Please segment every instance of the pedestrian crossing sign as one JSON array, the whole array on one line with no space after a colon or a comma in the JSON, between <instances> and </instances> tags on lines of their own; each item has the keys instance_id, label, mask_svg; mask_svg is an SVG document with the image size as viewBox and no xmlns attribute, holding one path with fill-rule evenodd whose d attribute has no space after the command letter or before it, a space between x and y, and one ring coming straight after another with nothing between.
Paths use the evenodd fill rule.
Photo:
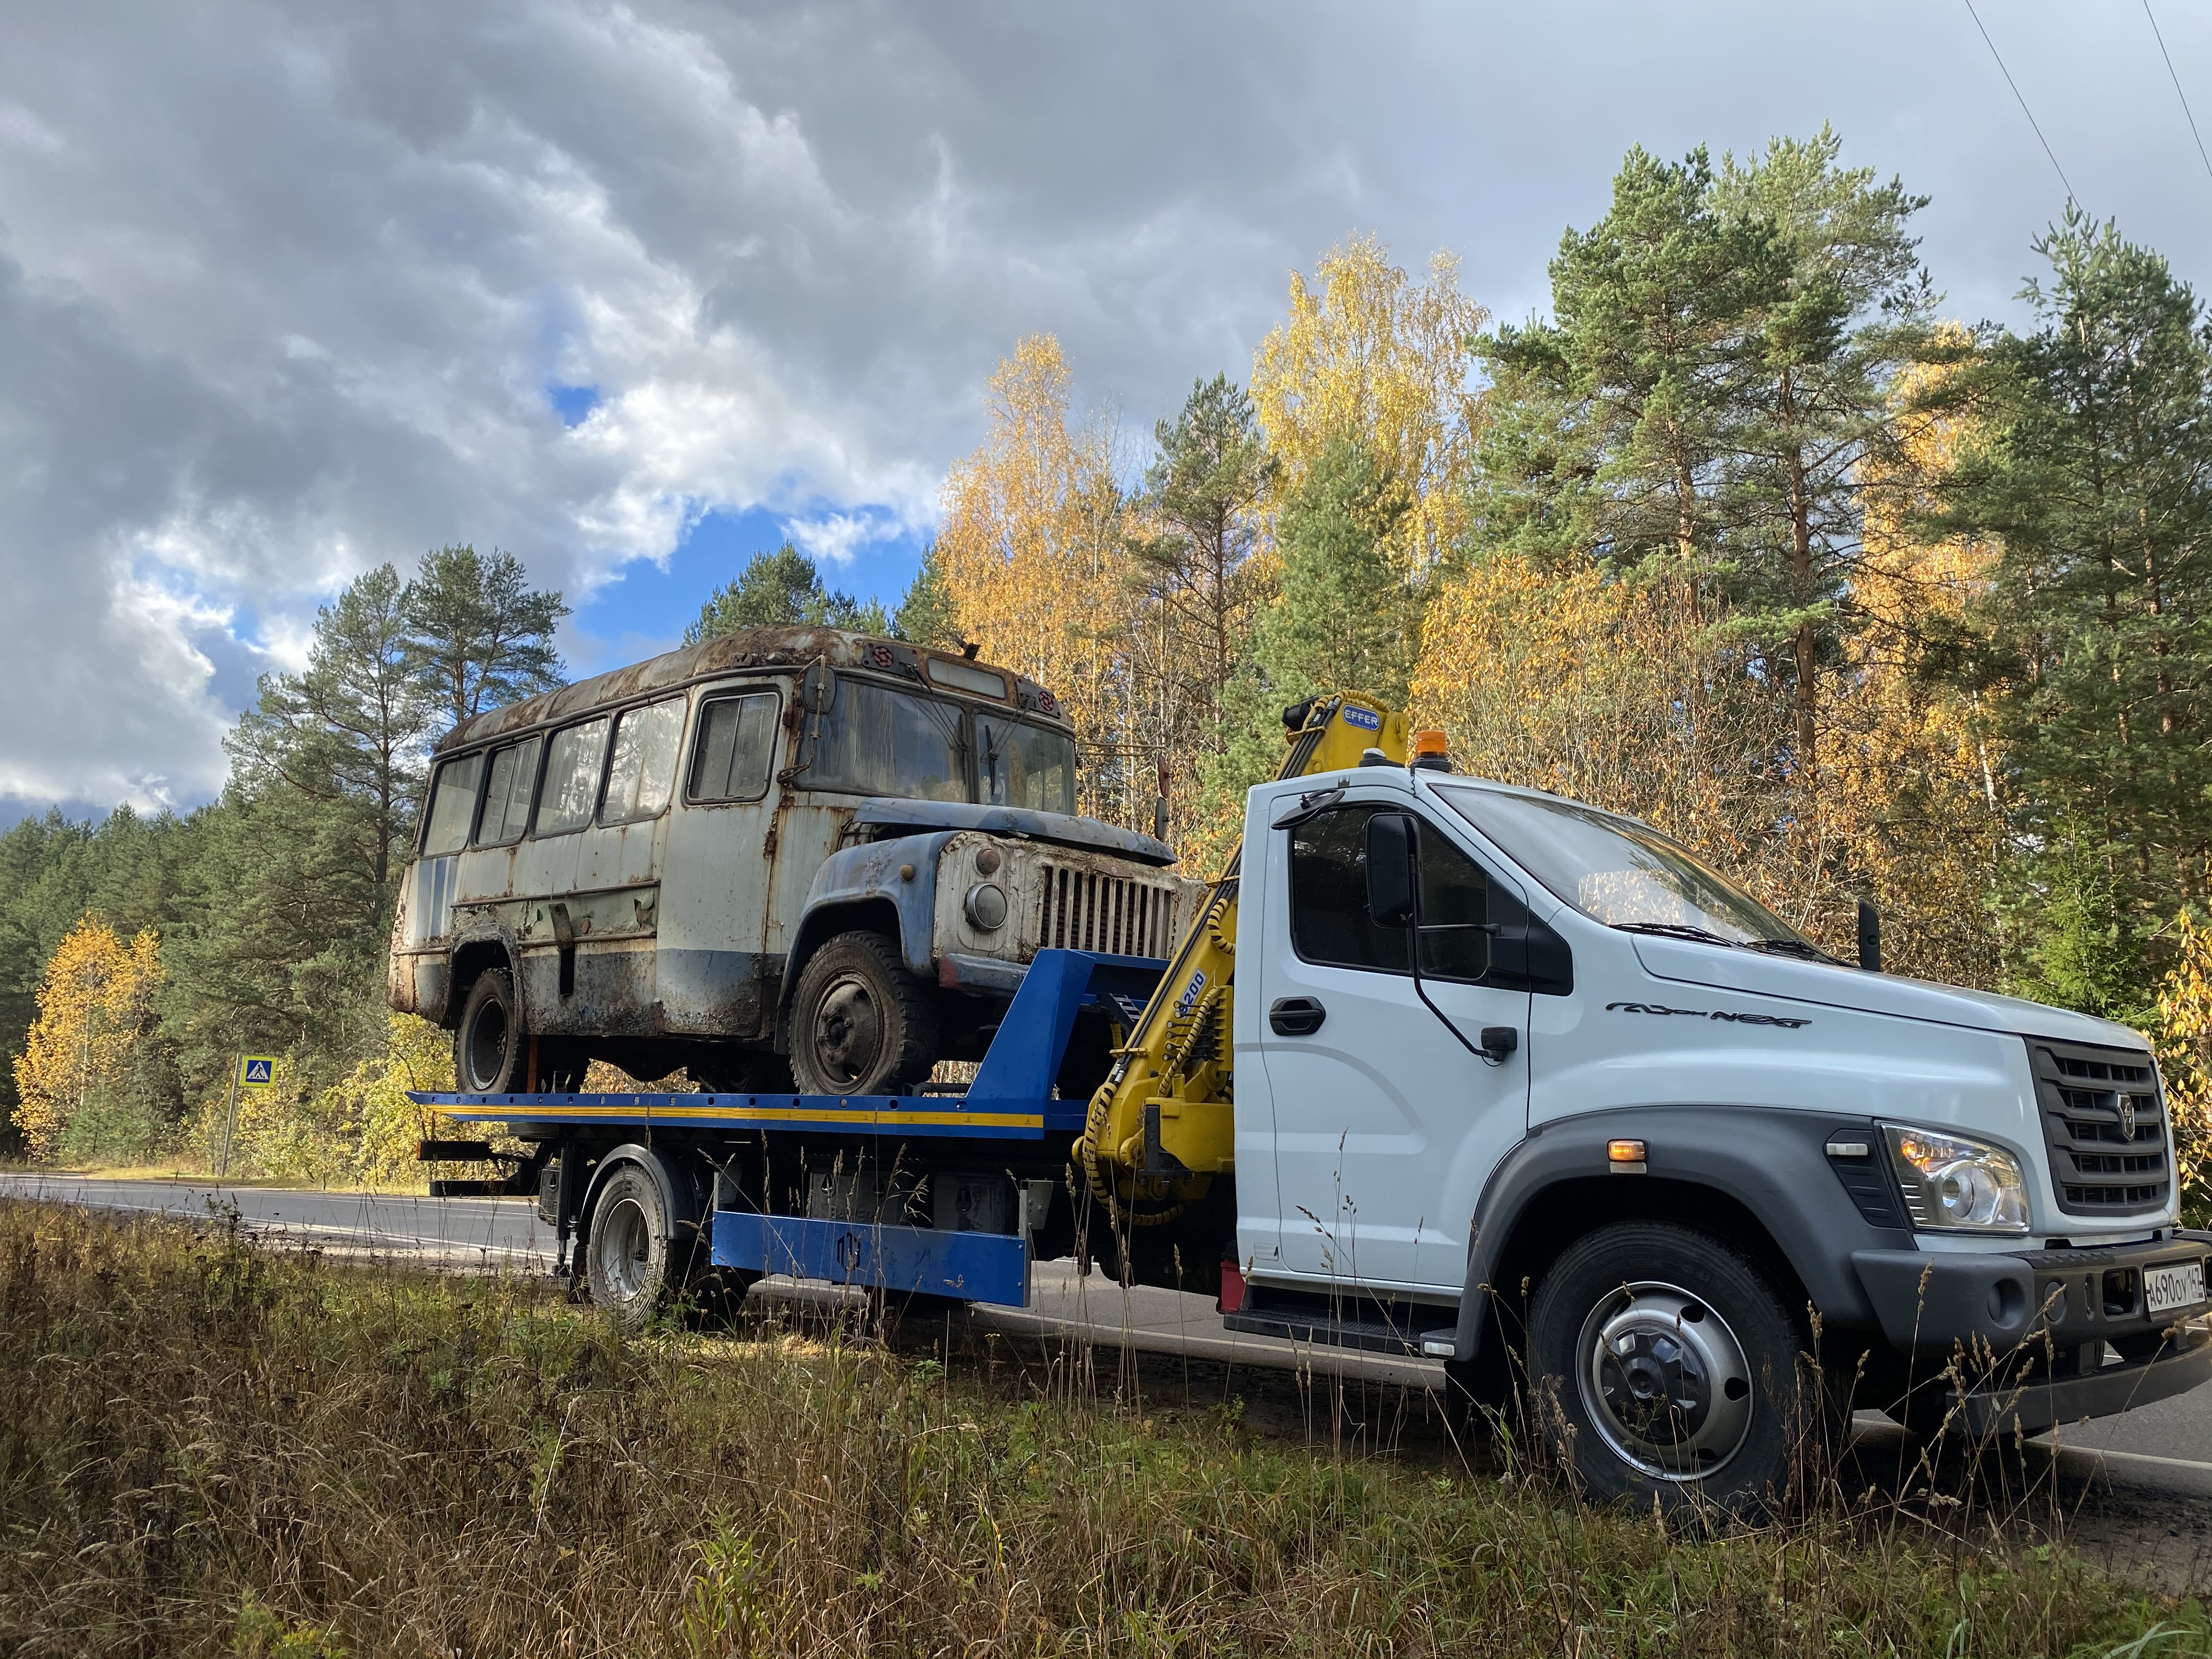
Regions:
<instances>
[{"instance_id":1,"label":"pedestrian crossing sign","mask_svg":"<svg viewBox=\"0 0 2212 1659\"><path fill-rule=\"evenodd\" d=\"M239 1083L240 1087L250 1089L266 1089L273 1086L276 1057L268 1055L243 1055L240 1060Z\"/></svg>"}]
</instances>

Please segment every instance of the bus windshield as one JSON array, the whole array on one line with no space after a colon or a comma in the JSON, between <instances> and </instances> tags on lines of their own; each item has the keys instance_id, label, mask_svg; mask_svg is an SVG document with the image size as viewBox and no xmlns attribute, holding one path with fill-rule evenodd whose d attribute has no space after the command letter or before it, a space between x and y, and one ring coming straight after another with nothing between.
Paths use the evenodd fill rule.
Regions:
<instances>
[{"instance_id":1,"label":"bus windshield","mask_svg":"<svg viewBox=\"0 0 2212 1659\"><path fill-rule=\"evenodd\" d=\"M1075 754L1073 741L1066 735L994 712L977 712L974 716L971 739L969 714L958 704L861 680L841 678L831 708L821 717L817 736L799 782L805 788L899 798L1011 805L1071 814L1075 811ZM969 748L974 745L974 790L970 787Z\"/></svg>"}]
</instances>

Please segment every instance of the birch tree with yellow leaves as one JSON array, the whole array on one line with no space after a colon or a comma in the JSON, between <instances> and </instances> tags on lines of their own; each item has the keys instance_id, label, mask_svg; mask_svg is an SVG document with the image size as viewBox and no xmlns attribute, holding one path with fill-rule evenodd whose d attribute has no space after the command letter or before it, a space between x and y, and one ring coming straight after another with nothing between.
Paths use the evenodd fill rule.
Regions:
<instances>
[{"instance_id":1,"label":"birch tree with yellow leaves","mask_svg":"<svg viewBox=\"0 0 2212 1659\"><path fill-rule=\"evenodd\" d=\"M1470 379L1469 341L1487 321L1487 312L1458 289L1458 259L1447 251L1432 256L1425 281L1391 264L1385 245L1370 234L1340 244L1319 258L1312 279L1292 272L1287 318L1271 331L1255 351L1250 394L1286 491L1299 488L1334 441L1350 440L1408 493L1409 507L1395 527L1389 548L1410 577L1419 577L1460 544L1470 524L1467 493L1484 404Z\"/></svg>"},{"instance_id":2,"label":"birch tree with yellow leaves","mask_svg":"<svg viewBox=\"0 0 2212 1659\"><path fill-rule=\"evenodd\" d=\"M1017 670L1053 690L1074 722L1082 751L1079 810L1117 822L1141 815L1132 803L1153 793L1140 787L1129 735L1135 698L1127 658L1131 560L1124 542L1124 494L1115 475L1115 428L1102 417L1071 423L1071 373L1055 337L1041 335L1024 338L988 380L983 445L951 468L943 491L944 516L936 550L938 567L963 632L985 660Z\"/></svg>"},{"instance_id":3,"label":"birch tree with yellow leaves","mask_svg":"<svg viewBox=\"0 0 2212 1659\"><path fill-rule=\"evenodd\" d=\"M14 1116L33 1158L45 1162L54 1158L73 1121L125 1079L135 1050L154 1024L153 995L163 979L158 939L151 929L143 930L127 944L105 921L88 915L61 940L36 994L38 1013L22 1052L12 1062L19 1101Z\"/></svg>"}]
</instances>

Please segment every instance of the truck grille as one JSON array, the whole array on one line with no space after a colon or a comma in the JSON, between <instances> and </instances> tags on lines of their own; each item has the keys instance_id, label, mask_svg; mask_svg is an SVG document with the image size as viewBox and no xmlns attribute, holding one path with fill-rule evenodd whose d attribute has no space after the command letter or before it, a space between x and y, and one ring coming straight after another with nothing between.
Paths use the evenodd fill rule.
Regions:
<instances>
[{"instance_id":1,"label":"truck grille","mask_svg":"<svg viewBox=\"0 0 2212 1659\"><path fill-rule=\"evenodd\" d=\"M2160 1211L2166 1205L2171 1188L2171 1151L2157 1075L2149 1057L2138 1053L2030 1038L2028 1048L2059 1207L2068 1214L2087 1216L2126 1215Z\"/></svg>"},{"instance_id":2,"label":"truck grille","mask_svg":"<svg viewBox=\"0 0 2212 1659\"><path fill-rule=\"evenodd\" d=\"M1063 948L1164 959L1174 944L1175 893L1171 890L1127 879L1049 865L1043 868L1037 938L1038 948Z\"/></svg>"}]
</instances>

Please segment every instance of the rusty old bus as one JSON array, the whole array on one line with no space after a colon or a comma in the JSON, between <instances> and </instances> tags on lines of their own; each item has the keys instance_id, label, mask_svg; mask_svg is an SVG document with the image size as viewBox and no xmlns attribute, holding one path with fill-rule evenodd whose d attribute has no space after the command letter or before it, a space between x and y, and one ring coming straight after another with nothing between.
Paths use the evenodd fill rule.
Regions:
<instances>
[{"instance_id":1,"label":"rusty old bus","mask_svg":"<svg viewBox=\"0 0 2212 1659\"><path fill-rule=\"evenodd\" d=\"M572 1087L593 1057L650 1079L683 1066L708 1089L894 1093L926 1078L935 1061L978 1056L1037 949L1061 945L1133 957L1165 957L1201 889L1170 871L1175 854L1158 840L1075 815L1076 756L1071 727L1050 691L1018 675L952 653L826 628L744 629L466 720L440 742L395 923L388 981L390 1005L453 1030L459 1088L484 1093ZM1072 1043L1064 1089L1083 1090L1103 1075L1109 1033L1098 1017Z\"/></svg>"}]
</instances>

